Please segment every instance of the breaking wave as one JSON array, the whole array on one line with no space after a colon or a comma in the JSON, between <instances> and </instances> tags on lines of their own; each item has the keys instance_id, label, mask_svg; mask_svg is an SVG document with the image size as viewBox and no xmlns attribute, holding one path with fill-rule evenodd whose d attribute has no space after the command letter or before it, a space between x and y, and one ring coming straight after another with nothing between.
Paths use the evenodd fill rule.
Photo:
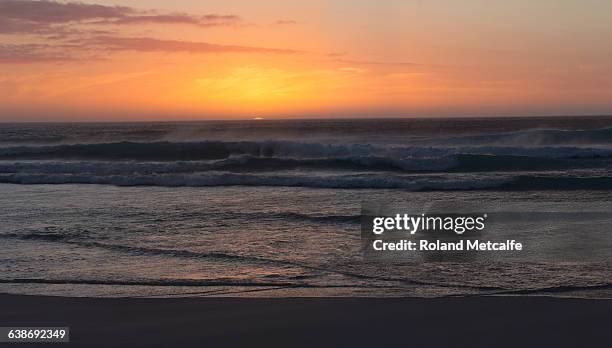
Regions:
<instances>
[{"instance_id":1,"label":"breaking wave","mask_svg":"<svg viewBox=\"0 0 612 348\"><path fill-rule=\"evenodd\" d=\"M458 144L482 144L513 145L530 146L575 145L612 144L612 128L602 128L600 129L576 130L544 129L531 129L512 132L470 135L450 137L445 139L434 139L438 142Z\"/></svg>"},{"instance_id":2,"label":"breaking wave","mask_svg":"<svg viewBox=\"0 0 612 348\"><path fill-rule=\"evenodd\" d=\"M155 141L151 142L119 141L103 143L4 146L0 148L0 183L25 184L96 184L126 186L165 186L169 187L230 186L278 186L324 188L370 188L401 189L413 191L432 190L470 190L497 189L516 190L553 188L561 183L565 189L609 189L612 160L612 127L593 130L554 130L534 129L494 134L462 135L398 139L369 143L281 140L217 141Z\"/></svg>"},{"instance_id":3,"label":"breaking wave","mask_svg":"<svg viewBox=\"0 0 612 348\"><path fill-rule=\"evenodd\" d=\"M96 184L124 186L202 187L219 186L271 186L349 189L403 189L413 191L427 191L431 190L442 191L496 189L507 190L544 190L548 189L565 190L612 190L612 177L566 177L532 176L523 175L502 177L454 179L441 177L437 178L422 178L410 176L382 174L331 175L323 176L299 175L269 175L226 173L215 173L185 174L143 175L109 175L105 176L70 174L8 174L0 175L0 183L23 184Z\"/></svg>"},{"instance_id":4,"label":"breaking wave","mask_svg":"<svg viewBox=\"0 0 612 348\"><path fill-rule=\"evenodd\" d=\"M232 156L243 155L272 158L313 158L317 159L342 158L384 158L403 159L436 158L460 154L488 154L514 156L533 156L549 158L612 158L612 149L599 147L579 147L571 146L541 147L509 146L467 146L461 147L388 145L384 146L368 144L337 144L284 141L246 141L242 142L220 141L204 141L202 142L153 142L149 143L129 142L43 146L16 146L0 148L0 159L36 159L40 160L63 159L114 160L166 161L187 161L227 159Z\"/></svg>"}]
</instances>

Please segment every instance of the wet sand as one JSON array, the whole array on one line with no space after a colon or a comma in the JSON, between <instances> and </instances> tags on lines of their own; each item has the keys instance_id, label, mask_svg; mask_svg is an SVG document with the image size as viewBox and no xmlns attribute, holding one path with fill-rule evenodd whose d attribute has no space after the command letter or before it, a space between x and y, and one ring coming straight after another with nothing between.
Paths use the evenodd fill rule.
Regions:
<instances>
[{"instance_id":1,"label":"wet sand","mask_svg":"<svg viewBox=\"0 0 612 348\"><path fill-rule=\"evenodd\" d=\"M477 297L428 299L406 298L195 298L149 299L69 298L34 296L0 295L0 326L70 326L70 346L97 347L374 347L389 346L440 347L547 347L612 346L612 301L534 297Z\"/></svg>"}]
</instances>

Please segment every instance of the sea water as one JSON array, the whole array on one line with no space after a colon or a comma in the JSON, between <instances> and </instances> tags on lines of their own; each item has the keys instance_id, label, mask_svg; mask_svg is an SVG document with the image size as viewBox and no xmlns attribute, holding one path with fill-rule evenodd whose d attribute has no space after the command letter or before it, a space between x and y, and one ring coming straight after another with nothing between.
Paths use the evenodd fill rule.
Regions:
<instances>
[{"instance_id":1,"label":"sea water","mask_svg":"<svg viewBox=\"0 0 612 348\"><path fill-rule=\"evenodd\" d=\"M612 270L606 260L585 263L565 260L561 251L557 262L535 263L437 263L373 262L363 257L360 248L360 211L362 201L403 201L419 206L445 202L473 202L493 210L516 205L526 210L551 203L566 213L543 218L543 222L516 230L516 239L529 234L563 250L570 239L579 248L579 238L594 238L607 243L610 218L584 218L589 212L609 210L612 199L612 118L584 118L255 121L167 123L43 124L1 124L0 132L0 291L10 293L79 296L436 296L484 294L542 294L560 296L611 297Z\"/></svg>"}]
</instances>

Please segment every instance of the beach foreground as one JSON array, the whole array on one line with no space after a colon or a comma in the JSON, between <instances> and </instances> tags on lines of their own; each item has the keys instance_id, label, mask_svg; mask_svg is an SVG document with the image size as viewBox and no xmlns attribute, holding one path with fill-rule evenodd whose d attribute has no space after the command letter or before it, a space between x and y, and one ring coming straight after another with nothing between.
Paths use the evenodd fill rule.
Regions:
<instances>
[{"instance_id":1,"label":"beach foreground","mask_svg":"<svg viewBox=\"0 0 612 348\"><path fill-rule=\"evenodd\" d=\"M371 347L394 344L434 347L462 346L479 347L567 347L603 345L612 341L612 332L608 329L612 317L612 301L534 297L476 297L424 299L410 298L280 298L273 299L217 298L134 299L130 298L77 298L7 295L0 295L0 326L70 326L71 346L106 347L162 347L166 346L187 347L251 346L318 347L324 346Z\"/></svg>"}]
</instances>

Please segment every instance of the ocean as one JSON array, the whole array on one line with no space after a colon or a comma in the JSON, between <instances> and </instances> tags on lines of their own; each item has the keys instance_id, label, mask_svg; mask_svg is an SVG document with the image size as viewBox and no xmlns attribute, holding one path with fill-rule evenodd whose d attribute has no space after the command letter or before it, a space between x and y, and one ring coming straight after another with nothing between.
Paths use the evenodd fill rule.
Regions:
<instances>
[{"instance_id":1,"label":"ocean","mask_svg":"<svg viewBox=\"0 0 612 348\"><path fill-rule=\"evenodd\" d=\"M60 123L0 124L0 293L111 297L240 296L267 297L318 296L404 296L427 297L486 295L535 295L612 298L612 271L607 258L586 262L575 256L588 254L593 245L612 246L611 217L601 213L612 212L612 117L544 117L538 118L283 120L144 123ZM408 202L417 207L446 202L480 205L492 211L515 207L528 211L553 210L564 214L542 215L540 223L516 230L516 234L563 250L571 238L573 258L560 251L556 259L543 262L493 262L484 259L467 262L379 262L363 258L360 231L362 202ZM592 241L582 244L575 235Z\"/></svg>"}]
</instances>

